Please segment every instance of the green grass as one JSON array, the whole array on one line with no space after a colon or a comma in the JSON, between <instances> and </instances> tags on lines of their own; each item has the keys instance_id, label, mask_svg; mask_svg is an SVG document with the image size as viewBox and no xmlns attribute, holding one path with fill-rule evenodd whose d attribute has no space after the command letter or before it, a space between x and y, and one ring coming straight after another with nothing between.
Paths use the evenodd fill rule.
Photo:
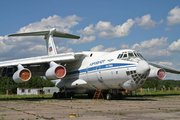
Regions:
<instances>
[{"instance_id":1,"label":"green grass","mask_svg":"<svg viewBox=\"0 0 180 120\"><path fill-rule=\"evenodd\" d=\"M43 94L45 95L0 95L0 99L2 100L3 99L7 99L11 100L16 99L48 99L52 98L52 95L47 95Z\"/></svg>"},{"instance_id":2,"label":"green grass","mask_svg":"<svg viewBox=\"0 0 180 120\"><path fill-rule=\"evenodd\" d=\"M119 115L125 115L125 113L123 113L119 112Z\"/></svg>"},{"instance_id":3,"label":"green grass","mask_svg":"<svg viewBox=\"0 0 180 120\"><path fill-rule=\"evenodd\" d=\"M138 92L135 94L139 96L150 95L156 95L154 96L158 95L156 96L161 95L180 95L180 91L162 91L164 92L160 91L153 91L149 92L144 92L140 93L142 92Z\"/></svg>"}]
</instances>

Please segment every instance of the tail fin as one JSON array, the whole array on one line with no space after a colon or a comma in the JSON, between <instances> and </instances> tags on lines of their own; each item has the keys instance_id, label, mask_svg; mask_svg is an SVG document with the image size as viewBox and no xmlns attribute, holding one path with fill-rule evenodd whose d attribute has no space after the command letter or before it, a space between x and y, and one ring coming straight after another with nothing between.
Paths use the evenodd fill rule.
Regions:
<instances>
[{"instance_id":1,"label":"tail fin","mask_svg":"<svg viewBox=\"0 0 180 120\"><path fill-rule=\"evenodd\" d=\"M57 29L54 28L49 31L42 31L36 32L20 33L7 35L10 37L15 36L44 36L42 35L46 36L44 38L46 41L46 46L48 55L52 55L57 54L56 48L54 42L53 37L57 37L68 38L78 39L81 37L65 33L63 33L55 30Z\"/></svg>"}]
</instances>

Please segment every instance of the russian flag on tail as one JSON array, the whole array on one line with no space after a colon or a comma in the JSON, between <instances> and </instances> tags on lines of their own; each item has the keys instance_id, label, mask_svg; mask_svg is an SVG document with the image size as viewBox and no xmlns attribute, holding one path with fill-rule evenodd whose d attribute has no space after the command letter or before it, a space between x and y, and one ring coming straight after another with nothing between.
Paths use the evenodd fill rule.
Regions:
<instances>
[{"instance_id":1,"label":"russian flag on tail","mask_svg":"<svg viewBox=\"0 0 180 120\"><path fill-rule=\"evenodd\" d=\"M49 47L49 52L53 51L52 46Z\"/></svg>"}]
</instances>

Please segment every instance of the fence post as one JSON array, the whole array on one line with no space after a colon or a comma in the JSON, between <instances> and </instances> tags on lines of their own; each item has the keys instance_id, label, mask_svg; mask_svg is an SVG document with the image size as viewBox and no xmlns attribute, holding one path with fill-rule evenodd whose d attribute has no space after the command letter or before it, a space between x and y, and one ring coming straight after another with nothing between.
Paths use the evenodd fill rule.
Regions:
<instances>
[{"instance_id":1,"label":"fence post","mask_svg":"<svg viewBox=\"0 0 180 120\"><path fill-rule=\"evenodd\" d=\"M163 93L163 88L161 88L161 89Z\"/></svg>"},{"instance_id":2,"label":"fence post","mask_svg":"<svg viewBox=\"0 0 180 120\"><path fill-rule=\"evenodd\" d=\"M149 86L148 88L148 93L149 91Z\"/></svg>"},{"instance_id":3,"label":"fence post","mask_svg":"<svg viewBox=\"0 0 180 120\"><path fill-rule=\"evenodd\" d=\"M154 91L156 91L156 87L154 87Z\"/></svg>"},{"instance_id":4,"label":"fence post","mask_svg":"<svg viewBox=\"0 0 180 120\"><path fill-rule=\"evenodd\" d=\"M169 92L170 91L170 87L168 87Z\"/></svg>"}]
</instances>

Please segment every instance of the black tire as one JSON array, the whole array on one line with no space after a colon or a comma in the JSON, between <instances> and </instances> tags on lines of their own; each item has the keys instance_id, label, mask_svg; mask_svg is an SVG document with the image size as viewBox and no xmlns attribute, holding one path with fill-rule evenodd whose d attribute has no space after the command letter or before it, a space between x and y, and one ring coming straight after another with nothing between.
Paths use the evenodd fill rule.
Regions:
<instances>
[{"instance_id":1,"label":"black tire","mask_svg":"<svg viewBox=\"0 0 180 120\"><path fill-rule=\"evenodd\" d=\"M122 93L118 93L117 96L117 100L122 100L123 98L123 97Z\"/></svg>"},{"instance_id":2,"label":"black tire","mask_svg":"<svg viewBox=\"0 0 180 120\"><path fill-rule=\"evenodd\" d=\"M88 93L88 97L89 99L93 99L94 95L92 93Z\"/></svg>"},{"instance_id":3,"label":"black tire","mask_svg":"<svg viewBox=\"0 0 180 120\"><path fill-rule=\"evenodd\" d=\"M57 99L57 93L55 91L53 94L53 99Z\"/></svg>"},{"instance_id":4,"label":"black tire","mask_svg":"<svg viewBox=\"0 0 180 120\"><path fill-rule=\"evenodd\" d=\"M57 99L60 99L61 97L61 93L59 91L57 94Z\"/></svg>"},{"instance_id":5,"label":"black tire","mask_svg":"<svg viewBox=\"0 0 180 120\"><path fill-rule=\"evenodd\" d=\"M69 98L74 97L74 93L70 92L67 93L67 98Z\"/></svg>"}]
</instances>

